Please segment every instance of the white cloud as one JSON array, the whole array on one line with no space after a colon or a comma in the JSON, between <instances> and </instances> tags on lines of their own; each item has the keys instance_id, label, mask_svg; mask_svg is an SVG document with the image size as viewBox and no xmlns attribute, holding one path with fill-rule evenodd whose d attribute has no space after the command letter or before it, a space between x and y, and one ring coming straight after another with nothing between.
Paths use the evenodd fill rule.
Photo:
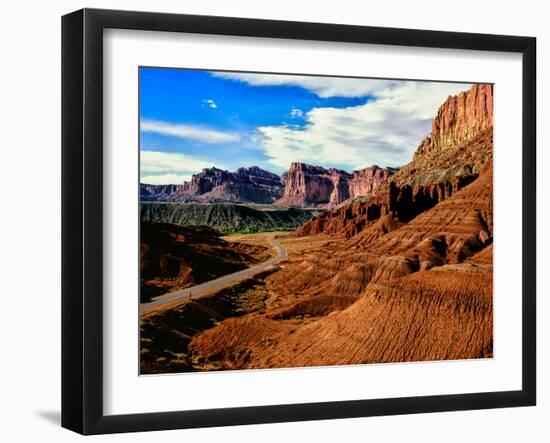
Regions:
<instances>
[{"instance_id":1,"label":"white cloud","mask_svg":"<svg viewBox=\"0 0 550 443\"><path fill-rule=\"evenodd\" d=\"M203 104L211 108L215 109L219 108L218 107L215 101L211 99L205 99L201 101L203 102Z\"/></svg>"},{"instance_id":2,"label":"white cloud","mask_svg":"<svg viewBox=\"0 0 550 443\"><path fill-rule=\"evenodd\" d=\"M303 118L305 114L304 111L298 108L293 108L290 113L290 117L293 118Z\"/></svg>"},{"instance_id":3,"label":"white cloud","mask_svg":"<svg viewBox=\"0 0 550 443\"><path fill-rule=\"evenodd\" d=\"M469 88L469 84L331 77L267 74L233 73L213 73L213 75L257 86L279 86L290 85L305 88L322 98L333 97L372 97L365 105L341 109L329 108L315 108L300 117L306 120L305 128L288 124L257 128L262 138L261 145L273 166L287 168L291 161L301 161L330 166L344 165L348 168L359 168L372 164L399 166L408 162L419 143L428 133L431 127L431 120L447 97ZM300 112L292 110L290 117L297 118Z\"/></svg>"},{"instance_id":4,"label":"white cloud","mask_svg":"<svg viewBox=\"0 0 550 443\"><path fill-rule=\"evenodd\" d=\"M431 128L431 120L447 97L468 89L471 85L461 84L422 82L401 82L396 85L391 85L377 91L377 98L360 106L345 108L314 108L305 115L306 125L301 127L287 125L258 127L261 136L260 143L271 164L280 168L288 168L291 161L300 161L327 166L336 166L345 167L350 170L362 168L374 164L385 166L401 166L410 161L413 153L423 138L427 136Z\"/></svg>"},{"instance_id":5,"label":"white cloud","mask_svg":"<svg viewBox=\"0 0 550 443\"><path fill-rule=\"evenodd\" d=\"M142 175L140 181L141 183L148 184L156 185L175 184L181 184L185 181L190 181L191 175L164 174L163 174L161 175Z\"/></svg>"},{"instance_id":6,"label":"white cloud","mask_svg":"<svg viewBox=\"0 0 550 443\"><path fill-rule=\"evenodd\" d=\"M211 166L207 161L182 153L173 153L158 151L144 151L142 150L140 154L140 162L141 172L152 173L164 173L167 171L191 171L195 172L203 168Z\"/></svg>"},{"instance_id":7,"label":"white cloud","mask_svg":"<svg viewBox=\"0 0 550 443\"><path fill-rule=\"evenodd\" d=\"M142 151L140 153L140 179L142 183L157 184L177 184L190 179L192 174L196 173L205 168L214 166L207 161L186 154L178 153L172 153L157 151Z\"/></svg>"},{"instance_id":8,"label":"white cloud","mask_svg":"<svg viewBox=\"0 0 550 443\"><path fill-rule=\"evenodd\" d=\"M239 141L241 136L237 133L231 132L225 132L211 129L206 127L184 124L177 124L147 119L141 121L141 131L146 132L150 132L165 135L200 141L206 143L226 143Z\"/></svg>"},{"instance_id":9,"label":"white cloud","mask_svg":"<svg viewBox=\"0 0 550 443\"><path fill-rule=\"evenodd\" d=\"M311 91L323 98L336 96L345 97L360 97L372 95L391 86L402 82L391 80L367 79L355 78L307 76L276 74L227 73L223 72L212 72L214 76L240 81L251 85L262 86L281 86L285 85L302 87Z\"/></svg>"}]
</instances>

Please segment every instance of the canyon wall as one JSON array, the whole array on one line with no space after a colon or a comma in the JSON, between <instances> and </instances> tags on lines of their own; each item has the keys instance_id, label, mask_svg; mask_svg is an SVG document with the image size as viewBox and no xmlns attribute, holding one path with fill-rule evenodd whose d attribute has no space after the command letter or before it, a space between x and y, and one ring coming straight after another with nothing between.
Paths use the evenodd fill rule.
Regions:
<instances>
[{"instance_id":1,"label":"canyon wall","mask_svg":"<svg viewBox=\"0 0 550 443\"><path fill-rule=\"evenodd\" d=\"M199 173L192 176L191 181L178 185L141 185L141 201L166 201L189 202L216 203L222 202L241 203L271 204L283 195L283 185L279 176L256 166L239 168L236 172L232 172L213 167L204 169Z\"/></svg>"},{"instance_id":2,"label":"canyon wall","mask_svg":"<svg viewBox=\"0 0 550 443\"><path fill-rule=\"evenodd\" d=\"M318 166L314 166L298 162L292 162L288 172L283 175L282 180L285 186L283 197L274 203L280 206L297 206L304 207L308 206L330 208L338 205L351 197L364 196L379 186L395 171L390 168L381 168L377 165L349 173L345 171L332 168L328 169Z\"/></svg>"},{"instance_id":3,"label":"canyon wall","mask_svg":"<svg viewBox=\"0 0 550 443\"><path fill-rule=\"evenodd\" d=\"M241 168L232 172L213 167L204 169L199 173L193 175L191 181L180 184L158 185L141 184L141 201L164 201L210 203L245 203L272 204L282 207L302 207L333 208L350 198L367 195L382 184L396 170L389 168L370 167L350 173L342 170L332 168L328 169L321 167L298 162L292 162L289 170L280 177L276 174L263 170L256 166Z\"/></svg>"},{"instance_id":4,"label":"canyon wall","mask_svg":"<svg viewBox=\"0 0 550 443\"><path fill-rule=\"evenodd\" d=\"M473 86L470 90L448 98L440 107L437 115L432 122L432 131L422 142L415 153L415 159L423 156L430 152L443 150L447 147L464 143L493 126L493 86L489 84L479 84Z\"/></svg>"},{"instance_id":5,"label":"canyon wall","mask_svg":"<svg viewBox=\"0 0 550 443\"><path fill-rule=\"evenodd\" d=\"M414 155L413 160L390 177L378 180L378 185L364 198L352 200L347 204L314 218L299 229L295 235L300 236L322 233L331 234L341 234L350 237L358 233L369 223L386 214L396 218L398 222L408 222L418 215L454 194L477 178L481 172L492 165L493 145L493 85L474 85L470 90L448 98L441 106L432 123L432 131L420 144Z\"/></svg>"}]
</instances>

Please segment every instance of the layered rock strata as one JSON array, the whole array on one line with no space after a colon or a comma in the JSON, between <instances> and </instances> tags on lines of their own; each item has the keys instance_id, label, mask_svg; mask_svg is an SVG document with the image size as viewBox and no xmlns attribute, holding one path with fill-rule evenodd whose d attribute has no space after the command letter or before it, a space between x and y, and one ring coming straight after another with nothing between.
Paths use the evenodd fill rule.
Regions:
<instances>
[{"instance_id":1,"label":"layered rock strata","mask_svg":"<svg viewBox=\"0 0 550 443\"><path fill-rule=\"evenodd\" d=\"M310 220L295 233L299 236L322 233L331 234L343 234L349 237L355 235L371 222L382 216L390 214L401 222L408 222L419 214L451 196L478 177L483 167L491 161L493 153L493 85L474 85L471 89L456 96L450 97L443 103L433 121L431 133L421 142L414 155L413 160L390 177L385 179L364 198L355 199L344 205Z\"/></svg>"},{"instance_id":2,"label":"layered rock strata","mask_svg":"<svg viewBox=\"0 0 550 443\"><path fill-rule=\"evenodd\" d=\"M345 171L333 168L329 169L298 162L292 162L288 172L282 176L282 180L285 186L283 197L275 202L276 205L305 207L310 206L317 207L332 208L353 197L365 196L380 186L395 170L391 168L381 168L376 165L349 173Z\"/></svg>"}]
</instances>

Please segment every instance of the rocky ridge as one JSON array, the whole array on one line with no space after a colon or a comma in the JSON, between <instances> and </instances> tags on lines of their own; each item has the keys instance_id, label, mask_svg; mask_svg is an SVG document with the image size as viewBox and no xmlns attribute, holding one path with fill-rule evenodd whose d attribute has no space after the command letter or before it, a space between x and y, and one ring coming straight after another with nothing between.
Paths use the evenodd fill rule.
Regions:
<instances>
[{"instance_id":1,"label":"rocky ridge","mask_svg":"<svg viewBox=\"0 0 550 443\"><path fill-rule=\"evenodd\" d=\"M349 238L361 231L365 226L383 216L390 214L401 222L407 222L421 213L449 197L477 178L483 166L492 159L493 145L492 85L474 85L470 90L448 98L441 106L432 124L432 131L420 144L411 162L401 168L364 197L351 200L327 213L320 215L304 225L296 232L297 236L322 233L329 234L342 234Z\"/></svg>"},{"instance_id":2,"label":"rocky ridge","mask_svg":"<svg viewBox=\"0 0 550 443\"><path fill-rule=\"evenodd\" d=\"M183 288L216 278L222 275L243 269L252 264L266 260L270 255L269 249L264 247L225 241L218 232L206 226L183 227L171 224L142 221L140 228L140 277L141 283L140 298L142 302L147 301L152 297L177 289Z\"/></svg>"},{"instance_id":3,"label":"rocky ridge","mask_svg":"<svg viewBox=\"0 0 550 443\"><path fill-rule=\"evenodd\" d=\"M285 185L283 197L275 202L274 205L285 206L312 207L332 208L353 197L365 196L380 186L395 170L391 168L381 168L376 165L349 173L345 171L333 168L328 169L299 162L292 162L288 172L283 174L282 181Z\"/></svg>"},{"instance_id":4,"label":"rocky ridge","mask_svg":"<svg viewBox=\"0 0 550 443\"><path fill-rule=\"evenodd\" d=\"M141 201L193 202L204 203L240 203L273 204L280 207L295 207L332 208L350 198L365 196L380 186L396 170L392 168L381 168L376 165L349 173L343 170L311 165L299 162L292 162L289 171L280 176L255 166L244 168L231 172L214 167L203 169L200 173L193 175L191 181L180 184L157 185L141 184Z\"/></svg>"},{"instance_id":5,"label":"rocky ridge","mask_svg":"<svg viewBox=\"0 0 550 443\"><path fill-rule=\"evenodd\" d=\"M278 175L254 166L240 168L236 171L232 172L213 167L204 169L199 173L192 176L191 181L178 185L153 185L141 184L141 201L165 201L213 203L218 202L270 204L283 195L283 185Z\"/></svg>"},{"instance_id":6,"label":"rocky ridge","mask_svg":"<svg viewBox=\"0 0 550 443\"><path fill-rule=\"evenodd\" d=\"M230 318L193 338L188 347L194 361L216 364L218 369L233 369L287 367L487 358L493 356L492 249L493 234L492 205L492 166L488 161L477 179L408 223L402 223L390 215L382 216L349 239L326 237L326 243L306 250L289 258L281 269L266 279L270 296L265 302L265 309L240 318Z\"/></svg>"}]
</instances>

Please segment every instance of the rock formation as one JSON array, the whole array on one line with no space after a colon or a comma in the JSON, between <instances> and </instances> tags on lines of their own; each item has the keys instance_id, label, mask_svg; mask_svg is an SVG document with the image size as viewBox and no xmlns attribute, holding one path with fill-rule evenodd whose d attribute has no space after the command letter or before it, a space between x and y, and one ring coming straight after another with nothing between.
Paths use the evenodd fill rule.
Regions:
<instances>
[{"instance_id":1,"label":"rock formation","mask_svg":"<svg viewBox=\"0 0 550 443\"><path fill-rule=\"evenodd\" d=\"M304 225L297 231L296 235L310 235L320 233L334 234L339 233L349 237L358 233L370 222L389 213L401 222L407 222L421 213L449 197L477 178L484 165L492 159L493 134L492 127L493 122L492 85L474 85L470 90L448 98L442 105L433 121L431 133L421 142L414 155L413 160L388 178L377 180L379 186L366 193L366 197L352 200L344 206L320 215Z\"/></svg>"},{"instance_id":2,"label":"rock formation","mask_svg":"<svg viewBox=\"0 0 550 443\"><path fill-rule=\"evenodd\" d=\"M269 249L262 246L237 243L230 243L221 238L221 234L206 226L183 227L164 223L153 223L142 220L140 231L140 257L141 301L146 301L150 298L173 290L188 287L233 272L246 268L251 264L266 260L270 255Z\"/></svg>"},{"instance_id":3,"label":"rock formation","mask_svg":"<svg viewBox=\"0 0 550 443\"><path fill-rule=\"evenodd\" d=\"M194 174L192 177L190 182L185 182L183 186L184 192L193 195L201 195L210 192L214 189L221 186L227 185L228 183L233 181L234 175L227 171L213 167L204 169L198 174Z\"/></svg>"},{"instance_id":4,"label":"rock formation","mask_svg":"<svg viewBox=\"0 0 550 443\"><path fill-rule=\"evenodd\" d=\"M283 180L285 186L283 197L274 204L281 206L308 206L326 205L330 203L334 187L333 180L337 181L341 175L350 176L344 171L340 171L333 169L328 170L322 167L310 165L298 162L291 163L289 171L284 175Z\"/></svg>"},{"instance_id":5,"label":"rock formation","mask_svg":"<svg viewBox=\"0 0 550 443\"><path fill-rule=\"evenodd\" d=\"M140 183L140 197L142 201L158 200L163 201L168 201L172 200L174 196L181 194L184 190L184 184L176 184L156 185L146 184Z\"/></svg>"},{"instance_id":6,"label":"rock formation","mask_svg":"<svg viewBox=\"0 0 550 443\"><path fill-rule=\"evenodd\" d=\"M369 167L349 173L342 170L292 162L289 171L280 176L255 166L244 168L231 172L214 167L203 169L200 173L193 175L191 181L180 184L157 185L141 184L141 201L164 201L218 203L245 203L274 204L278 206L332 208L352 197L365 196L380 186L396 170L391 168Z\"/></svg>"},{"instance_id":7,"label":"rock formation","mask_svg":"<svg viewBox=\"0 0 550 443\"><path fill-rule=\"evenodd\" d=\"M267 278L267 289L272 296L265 302L265 309L237 318L229 318L193 338L188 346L194 362L206 362L217 369L235 369L339 365L393 362L491 358L493 354L492 251L493 226L492 213L492 167L489 161L476 180L406 224L397 222L390 215L382 216L351 238L326 240L322 247L312 247L287 259L282 269ZM307 242L314 244L312 236Z\"/></svg>"},{"instance_id":8,"label":"rock formation","mask_svg":"<svg viewBox=\"0 0 550 443\"><path fill-rule=\"evenodd\" d=\"M493 86L489 84L479 84L473 86L470 90L448 98L439 109L437 116L433 119L431 132L427 138L423 140L415 154L415 158L424 156L431 151L443 150L448 147L459 145L469 140L493 126Z\"/></svg>"},{"instance_id":9,"label":"rock formation","mask_svg":"<svg viewBox=\"0 0 550 443\"><path fill-rule=\"evenodd\" d=\"M389 176L393 174L396 170L392 168L379 168L377 165L356 171L353 171L352 176L349 182L349 197L357 197L366 196L380 186Z\"/></svg>"},{"instance_id":10,"label":"rock formation","mask_svg":"<svg viewBox=\"0 0 550 443\"><path fill-rule=\"evenodd\" d=\"M364 196L371 192L387 179L395 170L390 168L381 168L377 165L349 173L345 171L333 168L327 169L298 162L292 162L288 172L283 175L282 180L285 186L283 197L275 202L276 205L283 206L316 207L333 208L351 197Z\"/></svg>"},{"instance_id":11,"label":"rock formation","mask_svg":"<svg viewBox=\"0 0 550 443\"><path fill-rule=\"evenodd\" d=\"M283 195L283 185L279 176L256 166L239 168L235 173L213 167L203 169L200 173L192 175L192 180L181 185L141 185L141 201L164 201L197 202L209 203L218 202L247 203L270 204Z\"/></svg>"}]
</instances>

